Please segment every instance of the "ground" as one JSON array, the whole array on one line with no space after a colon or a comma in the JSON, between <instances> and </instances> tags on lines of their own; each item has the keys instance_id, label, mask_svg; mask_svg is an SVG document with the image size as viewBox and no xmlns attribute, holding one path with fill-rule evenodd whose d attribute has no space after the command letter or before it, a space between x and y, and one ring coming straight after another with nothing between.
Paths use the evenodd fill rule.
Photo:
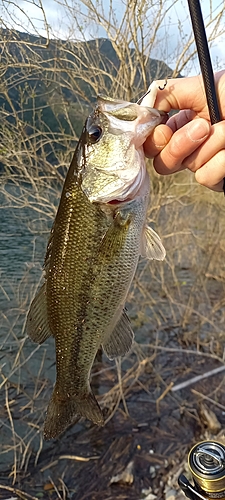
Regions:
<instances>
[{"instance_id":1,"label":"ground","mask_svg":"<svg viewBox=\"0 0 225 500\"><path fill-rule=\"evenodd\" d=\"M180 500L184 497L177 484L178 475L184 471L188 476L187 463L188 450L198 441L208 439L224 440L223 429L225 419L224 370L211 376L210 371L224 365L225 276L224 253L224 200L202 196L189 184L179 185L179 191L173 183L166 192L154 194L148 218L154 221L154 227L162 236L168 254L164 263L141 261L126 304L135 334L135 342L132 352L121 362L111 362L104 356L98 356L92 371L92 387L104 412L106 423L101 429L86 421L79 422L58 439L44 443L42 432L45 413L55 378L55 359L53 339L38 347L27 339L23 330L24 320L37 278L35 269L40 265L40 255L30 263L22 278L8 282L3 271L2 288L5 296L1 299L2 308L1 389L0 423L1 427L0 469L0 499L17 498L29 499L118 500ZM5 222L5 232L8 242L12 232L12 223ZM15 250L10 265L12 269L17 263ZM12 244L8 244L5 253L8 262ZM174 390L182 382L186 382L186 388ZM35 237L35 245L40 244L40 236ZM194 376L200 376L200 380L192 382Z\"/></svg>"}]
</instances>

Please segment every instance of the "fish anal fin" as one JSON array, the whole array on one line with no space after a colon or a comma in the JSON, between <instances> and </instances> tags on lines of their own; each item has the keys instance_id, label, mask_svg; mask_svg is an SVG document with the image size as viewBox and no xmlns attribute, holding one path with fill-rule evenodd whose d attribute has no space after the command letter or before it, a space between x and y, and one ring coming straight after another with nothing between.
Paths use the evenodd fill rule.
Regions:
<instances>
[{"instance_id":1,"label":"fish anal fin","mask_svg":"<svg viewBox=\"0 0 225 500\"><path fill-rule=\"evenodd\" d=\"M105 353L109 359L113 359L120 356L123 356L128 353L132 346L134 335L129 318L128 317L124 309L120 318L116 324L111 334L105 340L102 345L103 349Z\"/></svg>"},{"instance_id":2,"label":"fish anal fin","mask_svg":"<svg viewBox=\"0 0 225 500\"><path fill-rule=\"evenodd\" d=\"M59 395L59 393L55 387L47 410L47 414L44 426L44 439L48 440L54 438L58 437L61 433L65 431L70 424L75 423L82 417L84 417L90 420L95 424L100 426L104 426L104 419L101 408L100 408L96 399L91 390L85 394L78 400L71 395L71 397L63 397Z\"/></svg>"},{"instance_id":3,"label":"fish anal fin","mask_svg":"<svg viewBox=\"0 0 225 500\"><path fill-rule=\"evenodd\" d=\"M48 338L52 335L49 325L48 320L47 308L46 293L46 284L44 283L38 292L31 304L26 323L26 330L29 337L35 342L41 344Z\"/></svg>"},{"instance_id":4,"label":"fish anal fin","mask_svg":"<svg viewBox=\"0 0 225 500\"><path fill-rule=\"evenodd\" d=\"M147 258L150 260L164 260L165 256L166 256L166 252L161 240L157 233L150 227L149 226L145 226L143 233L142 243L141 250L141 254L142 256Z\"/></svg>"}]
</instances>

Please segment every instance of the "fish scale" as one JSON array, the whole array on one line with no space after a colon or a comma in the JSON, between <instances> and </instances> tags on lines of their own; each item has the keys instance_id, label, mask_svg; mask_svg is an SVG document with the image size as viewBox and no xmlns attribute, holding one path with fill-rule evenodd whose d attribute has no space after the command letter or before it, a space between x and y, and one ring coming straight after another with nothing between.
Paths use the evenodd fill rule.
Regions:
<instances>
[{"instance_id":1,"label":"fish scale","mask_svg":"<svg viewBox=\"0 0 225 500\"><path fill-rule=\"evenodd\" d=\"M124 308L126 299L141 253L149 258L164 259L165 252L159 237L151 228L146 228L146 217L149 195L149 180L145 164L142 145L146 136L162 119L160 112L150 108L142 108L136 104L106 99L100 100L94 113L88 117L66 178L59 206L47 248L45 263L45 281L31 305L27 320L27 333L36 342L43 343L51 334L55 338L56 358L56 383L48 407L43 436L47 439L59 436L72 422L83 416L102 426L104 422L103 414L90 387L90 373L97 351L101 345L110 359L127 354L132 345L133 332ZM115 165L110 164L115 156Z\"/></svg>"}]
</instances>

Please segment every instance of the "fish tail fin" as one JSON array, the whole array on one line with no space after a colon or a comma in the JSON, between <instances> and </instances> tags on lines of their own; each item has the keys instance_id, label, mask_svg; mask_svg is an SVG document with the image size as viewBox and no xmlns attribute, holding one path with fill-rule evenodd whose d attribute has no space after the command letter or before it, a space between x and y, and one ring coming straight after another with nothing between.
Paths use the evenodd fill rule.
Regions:
<instances>
[{"instance_id":1,"label":"fish tail fin","mask_svg":"<svg viewBox=\"0 0 225 500\"><path fill-rule=\"evenodd\" d=\"M75 423L82 417L85 417L97 425L101 426L104 425L104 419L101 408L100 408L96 399L91 390L83 395L82 399L78 399L71 397L65 398L60 396L58 391L54 389L53 393L48 406L46 419L44 426L44 439L48 440L59 436L70 424Z\"/></svg>"}]
</instances>

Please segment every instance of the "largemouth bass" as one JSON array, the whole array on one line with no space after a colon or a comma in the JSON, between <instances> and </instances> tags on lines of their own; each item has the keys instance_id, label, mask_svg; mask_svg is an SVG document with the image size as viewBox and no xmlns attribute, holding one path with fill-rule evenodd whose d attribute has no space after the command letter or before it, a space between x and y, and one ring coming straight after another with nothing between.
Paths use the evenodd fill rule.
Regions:
<instances>
[{"instance_id":1,"label":"largemouth bass","mask_svg":"<svg viewBox=\"0 0 225 500\"><path fill-rule=\"evenodd\" d=\"M45 262L45 281L31 305L27 320L27 333L34 342L42 343L51 335L55 338L57 376L54 390L49 403L44 429L44 438L49 439L58 436L77 418L83 416L100 425L104 424L103 414L90 388L90 373L98 349L102 346L109 359L125 355L132 346L133 332L124 308L126 299L138 262L140 254L150 259L162 260L165 255L165 250L158 235L150 228L146 226L146 214L149 196L149 180L142 146L147 136L164 118L163 113L153 108L148 108L137 104L100 97L95 110L87 119L65 181L59 206L48 244Z\"/></svg>"}]
</instances>

